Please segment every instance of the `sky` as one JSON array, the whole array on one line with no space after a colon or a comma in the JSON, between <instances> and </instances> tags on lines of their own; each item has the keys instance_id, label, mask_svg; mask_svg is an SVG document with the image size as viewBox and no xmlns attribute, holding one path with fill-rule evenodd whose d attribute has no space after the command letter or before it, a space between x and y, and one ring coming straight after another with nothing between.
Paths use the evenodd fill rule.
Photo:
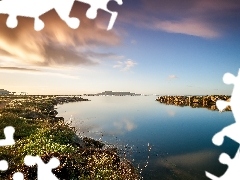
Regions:
<instances>
[{"instance_id":1,"label":"sky","mask_svg":"<svg viewBox=\"0 0 240 180\"><path fill-rule=\"evenodd\" d=\"M0 14L0 88L16 92L25 92L29 94L65 94L78 95L86 93L99 93L105 91L127 91L144 94L171 95L186 95L231 94L233 86L224 84L222 80L224 73L229 72L237 76L240 66L240 0L123 0L123 4L119 5L114 1L108 2L108 8L119 13L112 30L107 31L107 27L111 16L107 11L99 10L96 19L88 19L86 15L89 5L75 1L70 13L70 17L76 17L80 19L80 26L76 29L71 29L58 15L54 9L40 16L45 24L44 30L34 31L34 19L27 17L18 17L18 27L9 29L6 25L8 14Z\"/></svg>"}]
</instances>

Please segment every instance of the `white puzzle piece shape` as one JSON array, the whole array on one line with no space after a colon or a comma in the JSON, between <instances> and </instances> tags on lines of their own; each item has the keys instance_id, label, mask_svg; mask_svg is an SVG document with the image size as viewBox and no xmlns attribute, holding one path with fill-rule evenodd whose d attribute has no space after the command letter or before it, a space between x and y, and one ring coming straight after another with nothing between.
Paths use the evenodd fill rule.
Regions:
<instances>
[{"instance_id":1,"label":"white puzzle piece shape","mask_svg":"<svg viewBox=\"0 0 240 180\"><path fill-rule=\"evenodd\" d=\"M8 14L7 22L6 23L9 28L13 28L17 27L18 23L17 16L20 16L34 18L34 30L38 31L42 30L45 26L43 21L39 17L49 11L55 9L60 18L67 23L70 28L74 29L78 28L80 24L79 18L69 17L71 11L75 0L0 0L0 14ZM111 16L107 30L112 29L117 17L118 13L111 11L107 8L107 5L110 0L77 0L77 1L85 3L91 6L87 11L86 16L90 19L96 18L97 14L97 10L100 9L105 11L111 14ZM119 5L123 4L122 0L115 0Z\"/></svg>"},{"instance_id":2,"label":"white puzzle piece shape","mask_svg":"<svg viewBox=\"0 0 240 180\"><path fill-rule=\"evenodd\" d=\"M4 128L4 131L5 139L1 139L0 142L0 146L7 146L14 145L15 143L14 138L14 134L15 130L12 126L8 126ZM8 168L8 162L5 160L1 160L0 163L0 171L6 171Z\"/></svg>"},{"instance_id":3,"label":"white puzzle piece shape","mask_svg":"<svg viewBox=\"0 0 240 180\"><path fill-rule=\"evenodd\" d=\"M8 168L8 162L5 160L1 160L0 163L0 171L6 171Z\"/></svg>"},{"instance_id":4,"label":"white puzzle piece shape","mask_svg":"<svg viewBox=\"0 0 240 180\"><path fill-rule=\"evenodd\" d=\"M211 179L214 180L239 180L240 174L239 168L240 166L240 150L239 148L234 158L232 160L226 153L222 153L219 158L220 163L228 165L228 168L226 172L222 176L218 177L215 176L208 172L206 172L206 176Z\"/></svg>"},{"instance_id":5,"label":"white puzzle piece shape","mask_svg":"<svg viewBox=\"0 0 240 180\"><path fill-rule=\"evenodd\" d=\"M107 8L107 4L108 4L110 0L78 0L76 1L82 2L86 4L89 4L91 7L87 10L86 15L89 19L94 19L96 18L98 9L104 10L105 11L111 14L111 16L108 26L107 30L111 30L115 22L118 15L118 13L116 12L111 11ZM114 0L120 5L122 5L123 4L122 0Z\"/></svg>"},{"instance_id":6,"label":"white puzzle piece shape","mask_svg":"<svg viewBox=\"0 0 240 180\"><path fill-rule=\"evenodd\" d=\"M61 19L67 23L69 27L75 29L79 26L80 22L77 18L71 18L70 19L69 14L72 8L74 1L75 0L3 0L1 1L0 2L0 14L8 14L9 16L6 23L9 28L15 28L18 24L17 16L29 17L34 18L34 28L37 32L38 31L42 30L44 27L44 22L38 18L40 16L53 9L55 9Z\"/></svg>"},{"instance_id":7,"label":"white puzzle piece shape","mask_svg":"<svg viewBox=\"0 0 240 180\"><path fill-rule=\"evenodd\" d=\"M224 137L228 137L239 144L240 144L240 91L240 69L236 78L232 73L227 73L223 76L223 80L225 84L233 84L234 86L232 93L230 102L227 102L222 100L218 100L216 104L219 110L222 111L228 106L231 106L232 112L234 116L236 122L224 128L213 136L212 141L215 145L219 146L223 144L224 140ZM227 170L221 177L217 177L213 175L208 172L205 172L207 177L213 180L236 180L240 179L240 173L239 169L240 165L240 150L239 148L234 158L232 160L226 153L222 153L219 158L220 163L229 165Z\"/></svg>"},{"instance_id":8,"label":"white puzzle piece shape","mask_svg":"<svg viewBox=\"0 0 240 180\"><path fill-rule=\"evenodd\" d=\"M12 180L24 180L24 176L21 172L18 172L14 173L12 178L14 179Z\"/></svg>"},{"instance_id":9,"label":"white puzzle piece shape","mask_svg":"<svg viewBox=\"0 0 240 180\"><path fill-rule=\"evenodd\" d=\"M46 164L42 161L41 157L37 156L34 156L28 155L24 158L24 162L27 166L31 166L37 164L38 166L37 176L38 180L58 180L58 178L52 173L52 169L53 169L57 168L60 164L60 161L56 158L55 157L51 158L49 162Z\"/></svg>"},{"instance_id":10,"label":"white puzzle piece shape","mask_svg":"<svg viewBox=\"0 0 240 180\"><path fill-rule=\"evenodd\" d=\"M13 145L15 144L14 135L15 130L12 126L8 126L4 128L4 131L5 139L1 139L0 142L0 146L6 146Z\"/></svg>"}]
</instances>

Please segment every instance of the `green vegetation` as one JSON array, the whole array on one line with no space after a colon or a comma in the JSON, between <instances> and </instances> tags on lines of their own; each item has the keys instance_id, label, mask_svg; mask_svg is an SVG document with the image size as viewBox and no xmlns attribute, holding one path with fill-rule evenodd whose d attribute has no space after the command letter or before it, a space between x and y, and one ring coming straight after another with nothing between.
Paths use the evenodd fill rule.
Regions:
<instances>
[{"instance_id":1,"label":"green vegetation","mask_svg":"<svg viewBox=\"0 0 240 180\"><path fill-rule=\"evenodd\" d=\"M7 98L8 103L5 107L0 109L0 138L4 139L3 129L7 126L13 126L15 130L14 138L16 142L13 146L8 146L0 147L0 159L4 159L8 161L9 167L7 171L0 171L0 179L12 179L12 175L16 172L23 172L25 179L37 179L37 167L35 166L29 167L25 165L23 160L26 155L39 155L46 164L52 157L57 157L60 161L60 166L52 171L60 180L97 179L121 180L130 179L141 179L137 171L128 160L120 157L116 149L112 148L103 148L104 144L89 138L79 138L76 134L74 128L67 124L60 118L56 118L52 113L57 102L56 97L29 97L25 96L24 98L15 99ZM2 102L6 101L5 97L0 100Z\"/></svg>"}]
</instances>

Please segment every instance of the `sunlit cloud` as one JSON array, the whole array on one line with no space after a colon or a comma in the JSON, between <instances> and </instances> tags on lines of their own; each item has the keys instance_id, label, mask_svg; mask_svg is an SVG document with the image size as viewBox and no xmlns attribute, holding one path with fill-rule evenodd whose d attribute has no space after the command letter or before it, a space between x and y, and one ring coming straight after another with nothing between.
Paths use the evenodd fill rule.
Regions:
<instances>
[{"instance_id":1,"label":"sunlit cloud","mask_svg":"<svg viewBox=\"0 0 240 180\"><path fill-rule=\"evenodd\" d=\"M181 19L183 20L175 21L160 21L156 20L156 21L149 25L149 27L155 30L160 30L165 31L170 33L187 34L185 35L197 36L207 38L215 38L220 36L220 33L215 29L207 24L196 19Z\"/></svg>"},{"instance_id":2,"label":"sunlit cloud","mask_svg":"<svg viewBox=\"0 0 240 180\"><path fill-rule=\"evenodd\" d=\"M117 68L121 70L119 71L130 71L133 67L137 65L137 63L130 59L129 59L125 61L117 61L117 64L113 66L113 68Z\"/></svg>"},{"instance_id":3,"label":"sunlit cloud","mask_svg":"<svg viewBox=\"0 0 240 180\"><path fill-rule=\"evenodd\" d=\"M71 13L71 16L79 18L81 20L81 24L79 28L75 30L68 27L58 16L55 11L51 11L40 17L45 22L45 27L42 31L36 32L33 26L33 19L20 17L18 20L18 24L17 28L11 29L5 25L7 17L6 15L0 15L0 22L3 26L0 26L0 56L10 57L17 63L21 62L25 64L40 66L48 66L69 65L73 66L78 65L98 65L101 58L111 57L115 54L110 53L102 54L95 51L99 47L115 46L121 44L121 38L115 30L107 31L104 25L108 19L102 16L96 20L90 20L86 17L85 13L88 7L86 5L79 3L75 3Z\"/></svg>"},{"instance_id":4,"label":"sunlit cloud","mask_svg":"<svg viewBox=\"0 0 240 180\"><path fill-rule=\"evenodd\" d=\"M47 76L50 78L52 76L53 76L66 79L79 79L79 77L77 76L72 75L62 72L58 72L44 71L36 69L27 68L15 67L0 67L0 72L7 73L11 73L13 74L17 72L21 74L21 73L24 74L32 75Z\"/></svg>"},{"instance_id":5,"label":"sunlit cloud","mask_svg":"<svg viewBox=\"0 0 240 180\"><path fill-rule=\"evenodd\" d=\"M17 67L0 67L0 71L3 70L7 70L20 71L34 71L35 72L40 70L27 68Z\"/></svg>"},{"instance_id":6,"label":"sunlit cloud","mask_svg":"<svg viewBox=\"0 0 240 180\"><path fill-rule=\"evenodd\" d=\"M161 31L170 33L181 34L200 37L205 38L217 38L222 36L222 32L210 22L209 22L198 17L187 17L185 18L181 17L171 18L173 19L162 18L160 15L156 16L150 14L140 15L136 12L135 12L128 13L129 17L127 18L122 19L123 22L135 25L136 26L147 29L157 31ZM138 20L141 19L141 21Z\"/></svg>"},{"instance_id":7,"label":"sunlit cloud","mask_svg":"<svg viewBox=\"0 0 240 180\"><path fill-rule=\"evenodd\" d=\"M132 20L130 19L124 20L125 22L133 24L139 27L156 31L161 31L170 33L181 34L200 37L205 38L217 38L222 36L222 32L218 29L209 23L203 21L203 20L196 18L197 19L191 18L172 20L162 20L164 19L148 16L143 17L139 23L139 18L137 14L133 16L132 15Z\"/></svg>"}]
</instances>

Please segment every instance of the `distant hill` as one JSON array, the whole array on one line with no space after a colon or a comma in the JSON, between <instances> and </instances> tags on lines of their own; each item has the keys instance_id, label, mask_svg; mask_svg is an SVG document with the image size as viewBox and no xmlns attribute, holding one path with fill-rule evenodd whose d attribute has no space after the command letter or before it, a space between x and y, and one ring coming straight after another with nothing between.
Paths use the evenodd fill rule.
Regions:
<instances>
[{"instance_id":1,"label":"distant hill","mask_svg":"<svg viewBox=\"0 0 240 180\"><path fill-rule=\"evenodd\" d=\"M86 96L141 96L141 94L139 94L128 92L117 92L109 91L105 91L105 92L94 94L83 94Z\"/></svg>"}]
</instances>

